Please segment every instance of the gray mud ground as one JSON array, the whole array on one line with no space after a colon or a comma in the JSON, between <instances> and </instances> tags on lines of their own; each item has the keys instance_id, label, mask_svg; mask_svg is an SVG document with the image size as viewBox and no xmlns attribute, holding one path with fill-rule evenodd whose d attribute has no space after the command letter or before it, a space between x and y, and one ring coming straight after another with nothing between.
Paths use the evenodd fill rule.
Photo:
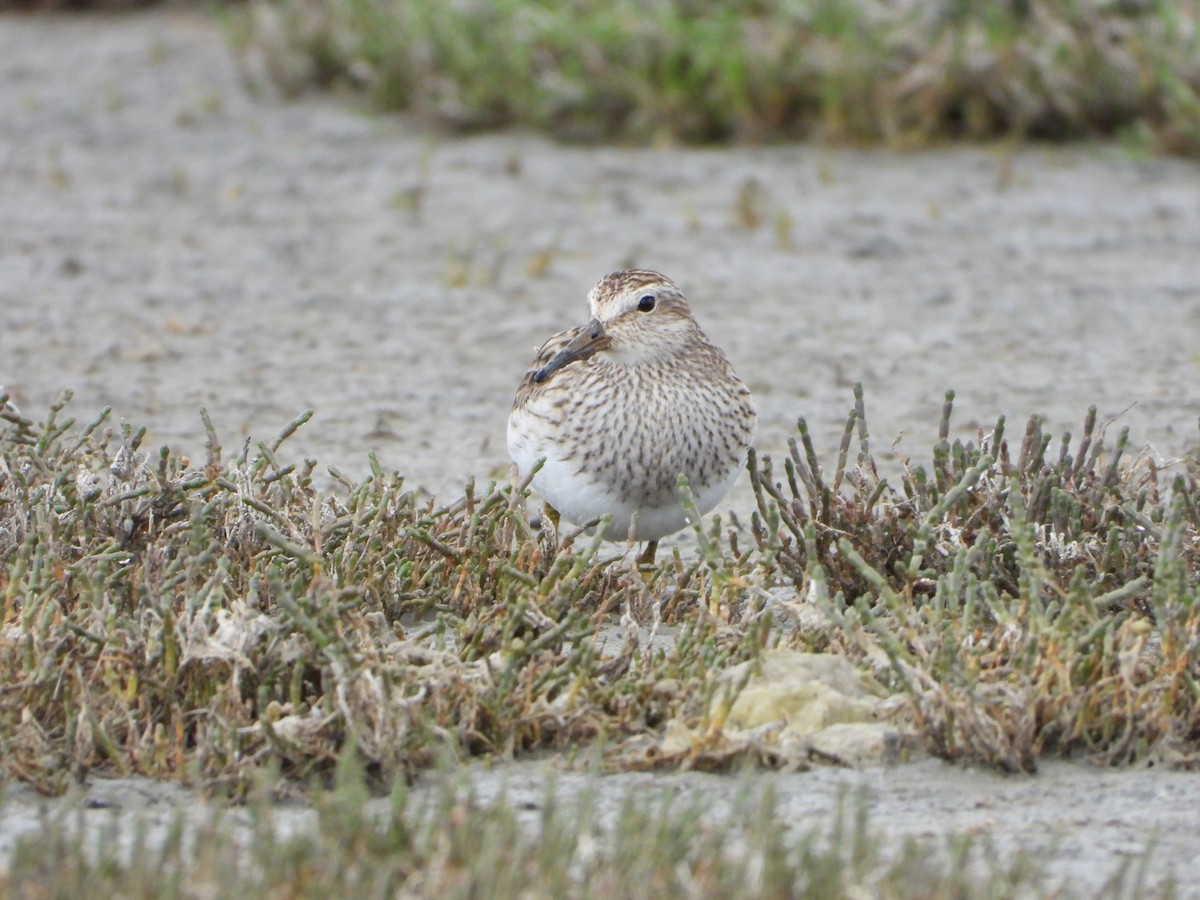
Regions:
<instances>
[{"instance_id":1,"label":"gray mud ground","mask_svg":"<svg viewBox=\"0 0 1200 900\"><path fill-rule=\"evenodd\" d=\"M467 478L505 477L504 424L513 390L540 340L586 317L584 292L603 273L631 263L660 269L681 282L709 335L726 349L760 401L760 451L778 456L802 414L831 464L856 380L864 383L873 443L885 460L900 433L899 454L927 461L946 388L957 390L956 434L970 437L1005 413L1013 437L1031 412L1076 433L1090 403L1164 462L1196 444L1200 397L1200 166L1182 160L1134 159L1115 147L944 150L907 155L798 146L763 149L642 149L565 147L522 133L452 139L405 118L378 118L326 98L287 102L247 85L255 60L236 61L214 23L180 10L117 17L0 17L0 380L26 414L40 416L63 388L75 389L74 414L85 421L108 404L120 419L151 426L150 441L202 457L201 405L209 409L229 454L248 436L265 441L305 408L317 413L283 455L310 456L360 478L369 451L439 497L456 496ZM879 824L898 835L960 829L992 835L1002 849L1060 838L1060 871L1067 884L1090 894L1120 859L1158 833L1155 876L1175 871L1186 895L1199 889L1200 780L1156 770L1102 773L1060 763L1029 779L1005 779L925 762L890 772L796 775L780 780L799 821L825 816L843 779L868 780ZM20 790L0 818L0 858L10 843L16 814L36 805ZM729 505L745 510L750 493L742 480ZM518 765L508 775L537 780L537 769ZM723 785L689 776L679 785Z\"/></svg>"}]
</instances>

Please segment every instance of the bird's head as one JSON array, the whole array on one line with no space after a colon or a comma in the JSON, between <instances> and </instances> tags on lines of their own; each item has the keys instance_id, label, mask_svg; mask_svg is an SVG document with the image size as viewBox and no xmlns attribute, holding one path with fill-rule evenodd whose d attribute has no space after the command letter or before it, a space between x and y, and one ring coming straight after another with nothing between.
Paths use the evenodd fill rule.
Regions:
<instances>
[{"instance_id":1,"label":"bird's head","mask_svg":"<svg viewBox=\"0 0 1200 900\"><path fill-rule=\"evenodd\" d=\"M602 353L607 360L616 365L629 365L666 359L680 352L698 329L681 290L673 281L658 272L642 269L630 269L607 275L592 288L587 297L593 318L571 342L534 375L534 380L541 382L566 364Z\"/></svg>"}]
</instances>

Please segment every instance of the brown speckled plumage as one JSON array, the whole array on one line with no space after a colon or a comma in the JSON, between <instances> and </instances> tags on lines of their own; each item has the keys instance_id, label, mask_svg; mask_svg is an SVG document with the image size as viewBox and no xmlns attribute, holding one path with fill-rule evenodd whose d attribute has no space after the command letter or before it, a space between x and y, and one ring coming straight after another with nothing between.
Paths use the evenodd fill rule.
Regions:
<instances>
[{"instance_id":1,"label":"brown speckled plumage","mask_svg":"<svg viewBox=\"0 0 1200 900\"><path fill-rule=\"evenodd\" d=\"M523 473L542 457L548 460L533 484L560 513L580 525L607 513L612 518L607 537L625 539L636 513L636 537L653 541L686 525L677 492L677 476L685 474L702 513L718 503L740 471L755 433L756 417L752 398L721 350L708 340L694 320L678 287L658 272L629 269L603 278L588 295L594 319L587 325L558 334L543 345L517 393L508 428L509 451Z\"/></svg>"}]
</instances>

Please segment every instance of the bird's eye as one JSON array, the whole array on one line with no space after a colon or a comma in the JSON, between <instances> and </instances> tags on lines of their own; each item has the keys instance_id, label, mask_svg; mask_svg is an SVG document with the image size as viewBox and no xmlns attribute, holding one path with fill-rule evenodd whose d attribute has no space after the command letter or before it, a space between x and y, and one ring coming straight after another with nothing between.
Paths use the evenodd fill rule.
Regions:
<instances>
[{"instance_id":1,"label":"bird's eye","mask_svg":"<svg viewBox=\"0 0 1200 900\"><path fill-rule=\"evenodd\" d=\"M641 297L638 303L638 310L644 312L648 312L654 309L656 302L656 298L652 295L646 295Z\"/></svg>"}]
</instances>

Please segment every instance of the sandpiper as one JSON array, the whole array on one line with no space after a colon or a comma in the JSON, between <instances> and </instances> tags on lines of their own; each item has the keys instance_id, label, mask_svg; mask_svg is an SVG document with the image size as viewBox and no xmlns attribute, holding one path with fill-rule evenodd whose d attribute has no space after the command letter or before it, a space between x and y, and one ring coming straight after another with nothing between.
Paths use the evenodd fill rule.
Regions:
<instances>
[{"instance_id":1,"label":"sandpiper","mask_svg":"<svg viewBox=\"0 0 1200 900\"><path fill-rule=\"evenodd\" d=\"M677 284L653 270L632 269L604 276L587 295L592 317L586 325L559 333L543 344L517 392L507 429L508 452L524 476L542 459L546 461L531 483L546 501L548 518L556 522L559 514L577 525L586 525L608 515L606 539L649 541L639 562L652 562L659 540L688 524L678 490L678 475L686 476L700 514L707 513L725 496L743 467L756 429L756 409L750 393L720 349L709 341L695 320Z\"/></svg>"}]
</instances>

